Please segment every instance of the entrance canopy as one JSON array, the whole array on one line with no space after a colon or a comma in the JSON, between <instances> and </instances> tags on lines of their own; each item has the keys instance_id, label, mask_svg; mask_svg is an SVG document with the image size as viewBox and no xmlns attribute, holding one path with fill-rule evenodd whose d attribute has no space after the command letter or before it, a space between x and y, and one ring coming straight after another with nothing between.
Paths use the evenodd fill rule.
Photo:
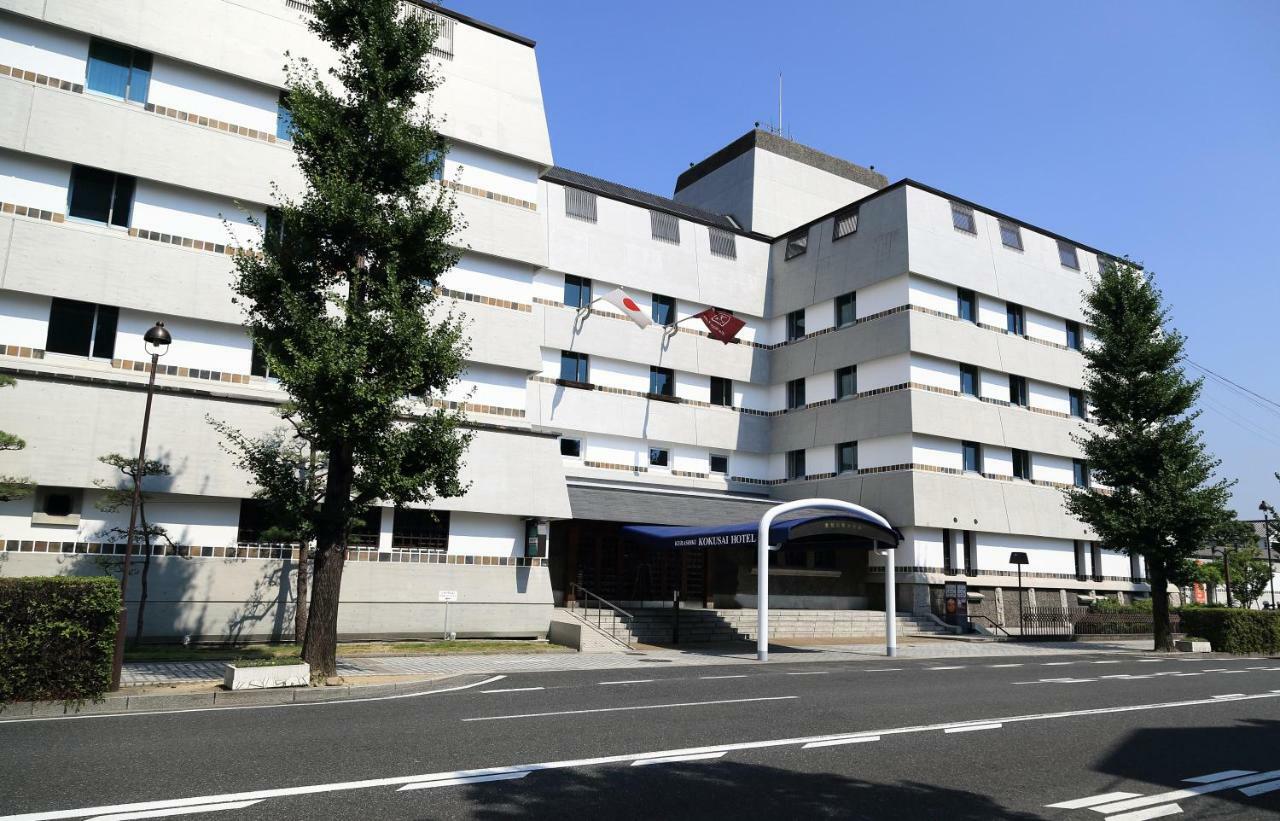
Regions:
<instances>
[{"instance_id":1,"label":"entrance canopy","mask_svg":"<svg viewBox=\"0 0 1280 821\"><path fill-rule=\"evenodd\" d=\"M769 530L769 547L779 547L788 542L811 537L859 537L896 547L902 538L899 531L874 514L850 511L837 514L813 515L771 523ZM675 549L700 549L730 546L756 546L759 521L712 527L631 525L621 528L622 535L633 542L650 546Z\"/></svg>"}]
</instances>

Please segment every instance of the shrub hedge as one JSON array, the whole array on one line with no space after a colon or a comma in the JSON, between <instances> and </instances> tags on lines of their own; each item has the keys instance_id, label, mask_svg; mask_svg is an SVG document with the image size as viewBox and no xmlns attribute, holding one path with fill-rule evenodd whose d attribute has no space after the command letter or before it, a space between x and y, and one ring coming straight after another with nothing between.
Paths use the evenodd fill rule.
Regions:
<instances>
[{"instance_id":1,"label":"shrub hedge","mask_svg":"<svg viewBox=\"0 0 1280 821\"><path fill-rule=\"evenodd\" d=\"M75 702L100 698L109 688L116 627L121 600L118 580L110 577L21 577L0 579L0 703L29 700Z\"/></svg>"},{"instance_id":2,"label":"shrub hedge","mask_svg":"<svg viewBox=\"0 0 1280 821\"><path fill-rule=\"evenodd\" d=\"M1219 607L1186 607L1179 610L1183 630L1186 634L1202 637L1210 642L1214 651L1241 654L1280 654L1280 612Z\"/></svg>"}]
</instances>

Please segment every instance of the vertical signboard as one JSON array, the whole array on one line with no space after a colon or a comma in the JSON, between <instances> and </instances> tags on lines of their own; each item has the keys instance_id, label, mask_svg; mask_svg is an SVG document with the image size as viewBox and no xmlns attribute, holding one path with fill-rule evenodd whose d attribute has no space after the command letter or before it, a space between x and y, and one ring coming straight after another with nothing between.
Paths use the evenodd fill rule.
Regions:
<instances>
[{"instance_id":1,"label":"vertical signboard","mask_svg":"<svg viewBox=\"0 0 1280 821\"><path fill-rule=\"evenodd\" d=\"M964 627L968 626L968 605L967 582L947 582L944 587L944 621L948 624Z\"/></svg>"}]
</instances>

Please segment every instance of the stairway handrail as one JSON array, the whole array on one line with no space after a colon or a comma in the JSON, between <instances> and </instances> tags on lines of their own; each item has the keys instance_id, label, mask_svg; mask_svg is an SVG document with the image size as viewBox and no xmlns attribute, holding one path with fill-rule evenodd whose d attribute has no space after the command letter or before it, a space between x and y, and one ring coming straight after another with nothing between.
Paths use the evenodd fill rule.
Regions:
<instances>
[{"instance_id":1,"label":"stairway handrail","mask_svg":"<svg viewBox=\"0 0 1280 821\"><path fill-rule=\"evenodd\" d=\"M634 618L632 614L605 599L577 583L572 583L571 585L575 592L580 592L586 596L596 600L605 606L619 614L628 618Z\"/></svg>"},{"instance_id":2,"label":"stairway handrail","mask_svg":"<svg viewBox=\"0 0 1280 821\"><path fill-rule=\"evenodd\" d=\"M607 607L616 613L634 622L634 617L626 611L577 583L571 583L571 589L575 594L574 602L575 610L578 604L577 594L581 594L598 602L602 606L597 606L596 630L603 633L602 620L603 607ZM627 638L618 639L617 628L618 620L614 619L610 624L610 635L614 641L619 642L629 649L631 648L631 641ZM624 635L628 635L628 631L624 631ZM584 614L584 619L590 618Z\"/></svg>"}]
</instances>

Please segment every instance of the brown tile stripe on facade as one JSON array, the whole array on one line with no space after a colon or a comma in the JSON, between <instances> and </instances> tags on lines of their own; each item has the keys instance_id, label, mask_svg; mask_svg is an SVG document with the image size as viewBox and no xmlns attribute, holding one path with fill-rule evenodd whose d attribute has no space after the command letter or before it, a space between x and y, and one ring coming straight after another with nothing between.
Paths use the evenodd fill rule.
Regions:
<instances>
[{"instance_id":1,"label":"brown tile stripe on facade","mask_svg":"<svg viewBox=\"0 0 1280 821\"><path fill-rule=\"evenodd\" d=\"M194 125L270 143L280 142L274 133L253 129L204 116L150 103L146 103L143 108L149 112Z\"/></svg>"},{"instance_id":2,"label":"brown tile stripe on facade","mask_svg":"<svg viewBox=\"0 0 1280 821\"><path fill-rule=\"evenodd\" d=\"M457 300L469 301L522 312L532 312L532 305L480 295L443 288L438 288L437 291L440 295Z\"/></svg>"},{"instance_id":3,"label":"brown tile stripe on facade","mask_svg":"<svg viewBox=\"0 0 1280 821\"><path fill-rule=\"evenodd\" d=\"M462 410L468 413L476 413L510 417L519 418L524 418L526 414L525 409L510 408L465 402L459 402L451 400L442 400L436 399L431 402L433 407L451 410Z\"/></svg>"},{"instance_id":4,"label":"brown tile stripe on facade","mask_svg":"<svg viewBox=\"0 0 1280 821\"><path fill-rule=\"evenodd\" d=\"M160 364L157 369L158 375L174 376L178 377L199 379L234 384L247 384L251 381L249 375ZM141 361L114 359L110 362L113 368L146 373L150 372L150 363Z\"/></svg>"},{"instance_id":5,"label":"brown tile stripe on facade","mask_svg":"<svg viewBox=\"0 0 1280 821\"><path fill-rule=\"evenodd\" d=\"M444 184L451 189L474 196L524 208L530 210L537 211L536 203L498 193L450 180L445 180Z\"/></svg>"},{"instance_id":6,"label":"brown tile stripe on facade","mask_svg":"<svg viewBox=\"0 0 1280 821\"><path fill-rule=\"evenodd\" d=\"M7 356L36 359L43 359L45 355L45 351L41 349L19 346L0 344L0 352L3 352Z\"/></svg>"},{"instance_id":7,"label":"brown tile stripe on facade","mask_svg":"<svg viewBox=\"0 0 1280 821\"><path fill-rule=\"evenodd\" d=\"M1025 570L1022 575L1022 579L1047 579L1081 581L1106 581L1136 583L1130 576L1105 576L1098 578L1091 577L1083 579L1073 573L1035 573ZM895 565L895 570L899 573L925 573L949 576L961 580L972 577L963 572L949 571L942 567ZM977 576L1016 577L1017 571L979 568L973 573ZM866 568L869 573L883 575L885 569L883 565L873 565ZM1147 583L1144 579L1138 583Z\"/></svg>"},{"instance_id":8,"label":"brown tile stripe on facade","mask_svg":"<svg viewBox=\"0 0 1280 821\"><path fill-rule=\"evenodd\" d=\"M451 554L436 550L416 549L393 549L386 553L369 548L348 548L346 560L351 561L474 565L481 566L545 566L546 559L542 557L486 556ZM171 556L194 559L201 558L282 560L298 561L299 550L295 547L275 545L215 546L172 545L168 546L152 546L152 556ZM101 555L124 555L126 545L113 543L21 540L8 540L3 543L6 552ZM144 548L135 545L134 555L143 555Z\"/></svg>"},{"instance_id":9,"label":"brown tile stripe on facade","mask_svg":"<svg viewBox=\"0 0 1280 821\"><path fill-rule=\"evenodd\" d=\"M0 202L0 214L10 214L59 223L65 222L65 214L7 202Z\"/></svg>"},{"instance_id":10,"label":"brown tile stripe on facade","mask_svg":"<svg viewBox=\"0 0 1280 821\"><path fill-rule=\"evenodd\" d=\"M234 255L238 249L234 246L178 236L142 228L131 227L128 231L130 236L196 250L228 255Z\"/></svg>"},{"instance_id":11,"label":"brown tile stripe on facade","mask_svg":"<svg viewBox=\"0 0 1280 821\"><path fill-rule=\"evenodd\" d=\"M83 93L83 85L37 73L32 71L0 64L0 76L6 76L48 87L76 93Z\"/></svg>"}]
</instances>

